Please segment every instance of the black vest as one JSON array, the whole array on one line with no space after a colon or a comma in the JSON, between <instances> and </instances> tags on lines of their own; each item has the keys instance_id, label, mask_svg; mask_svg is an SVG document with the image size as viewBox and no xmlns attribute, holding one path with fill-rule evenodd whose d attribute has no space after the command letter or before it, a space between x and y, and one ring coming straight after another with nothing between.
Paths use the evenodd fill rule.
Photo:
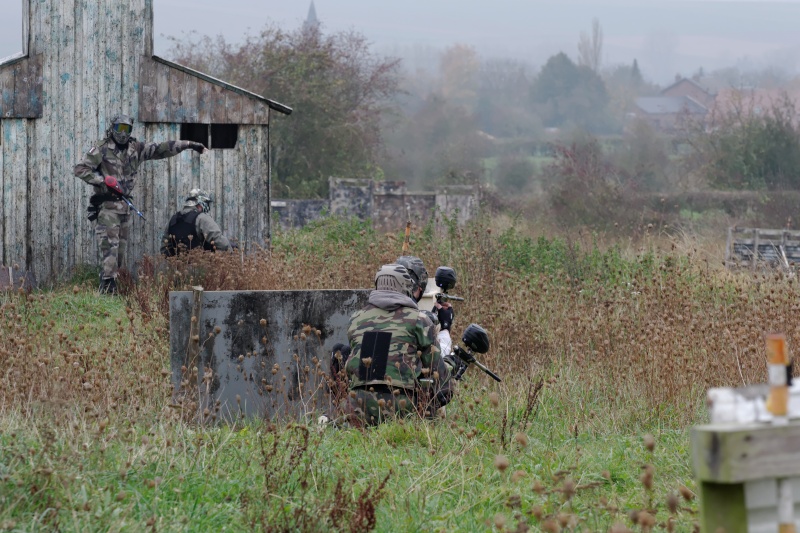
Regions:
<instances>
[{"instance_id":1,"label":"black vest","mask_svg":"<svg viewBox=\"0 0 800 533\"><path fill-rule=\"evenodd\" d=\"M188 213L184 213L178 212L172 217L169 223L167 232L169 240L167 247L167 255L172 256L176 255L180 251L187 250L201 246L206 250L214 251L213 245L204 241L201 236L196 233L196 219L201 212L193 210Z\"/></svg>"}]
</instances>

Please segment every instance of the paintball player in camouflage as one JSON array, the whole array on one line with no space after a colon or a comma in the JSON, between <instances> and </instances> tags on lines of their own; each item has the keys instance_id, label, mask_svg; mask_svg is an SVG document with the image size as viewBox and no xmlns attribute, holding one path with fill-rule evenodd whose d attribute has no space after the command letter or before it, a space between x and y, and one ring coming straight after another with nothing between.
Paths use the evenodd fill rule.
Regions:
<instances>
[{"instance_id":1,"label":"paintball player in camouflage","mask_svg":"<svg viewBox=\"0 0 800 533\"><path fill-rule=\"evenodd\" d=\"M172 157L187 149L192 149L202 154L207 150L201 143L190 141L167 141L160 143L144 143L131 136L133 121L128 115L118 115L113 118L104 138L97 142L86 154L83 160L74 167L74 174L93 187L89 219L96 220L95 232L102 257L100 293L115 293L118 270L124 263L131 218L128 205L105 185L105 176L113 176L127 196L132 192L139 167L143 161Z\"/></svg>"},{"instance_id":2,"label":"paintball player in camouflage","mask_svg":"<svg viewBox=\"0 0 800 533\"><path fill-rule=\"evenodd\" d=\"M451 373L455 361L442 357L436 336L436 325L429 314L420 312L416 304L421 292L407 269L399 263L381 266L375 277L375 289L370 294L367 305L352 315L348 332L351 354L345 363L349 392L342 405L351 422L374 425L396 416L417 415L431 419L438 408L447 404L451 399L453 388Z\"/></svg>"},{"instance_id":3,"label":"paintball player in camouflage","mask_svg":"<svg viewBox=\"0 0 800 533\"><path fill-rule=\"evenodd\" d=\"M208 213L213 200L209 193L202 189L195 188L190 191L181 210L173 215L162 237L161 254L165 256L173 256L184 250L201 247L208 251L226 251L232 249L232 244L223 234L218 224Z\"/></svg>"}]
</instances>

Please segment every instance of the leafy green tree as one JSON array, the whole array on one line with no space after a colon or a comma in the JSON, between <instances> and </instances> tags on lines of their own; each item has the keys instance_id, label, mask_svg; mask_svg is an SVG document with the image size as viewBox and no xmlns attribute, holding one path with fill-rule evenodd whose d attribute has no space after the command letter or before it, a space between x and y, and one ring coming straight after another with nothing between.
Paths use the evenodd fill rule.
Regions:
<instances>
[{"instance_id":1,"label":"leafy green tree","mask_svg":"<svg viewBox=\"0 0 800 533\"><path fill-rule=\"evenodd\" d=\"M730 109L716 112L708 125L695 126L687 138L694 151L686 158L691 167L704 176L711 186L722 189L775 190L800 188L800 130L795 122L796 112L794 105L785 95L782 100L773 102L769 108L761 109L752 99L746 98L733 99Z\"/></svg>"},{"instance_id":2,"label":"leafy green tree","mask_svg":"<svg viewBox=\"0 0 800 533\"><path fill-rule=\"evenodd\" d=\"M288 117L275 117L272 123L273 186L276 197L326 197L328 192L328 177L370 178L380 174L377 163L383 148L381 117L398 88L398 60L379 57L371 51L364 37L354 31L325 35L317 24L287 32L268 25L257 34L246 36L241 44L228 43L221 35L215 38L191 36L181 41L174 38L170 54L177 62L210 74L293 107L294 113Z\"/></svg>"},{"instance_id":3,"label":"leafy green tree","mask_svg":"<svg viewBox=\"0 0 800 533\"><path fill-rule=\"evenodd\" d=\"M606 132L610 127L607 112L609 97L604 83L600 76L587 66L576 65L567 55L562 52L550 58L541 70L532 87L532 100L547 126L560 127L572 124L596 132Z\"/></svg>"}]
</instances>

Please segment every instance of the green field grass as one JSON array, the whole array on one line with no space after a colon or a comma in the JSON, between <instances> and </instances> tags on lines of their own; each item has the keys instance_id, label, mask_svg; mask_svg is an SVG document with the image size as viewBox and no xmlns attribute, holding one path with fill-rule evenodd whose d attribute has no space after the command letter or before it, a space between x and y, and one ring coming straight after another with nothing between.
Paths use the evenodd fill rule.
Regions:
<instances>
[{"instance_id":1,"label":"green field grass","mask_svg":"<svg viewBox=\"0 0 800 533\"><path fill-rule=\"evenodd\" d=\"M172 407L165 289L200 282L208 289L342 288L368 286L376 265L393 260L399 248L397 236L377 234L368 226L328 221L307 230L279 235L271 256L245 259L217 257L160 270L144 266L123 297L98 297L90 280L31 294L0 292L0 530L15 531L372 531L691 531L698 518L689 455L689 428L705 421L704 394L707 387L763 380L763 331L784 330L792 341L800 330L793 308L798 287L770 274L755 279L709 269L707 263L654 243L632 252L612 246L606 250L479 225L470 228L416 229L411 245L430 264L450 264L459 272L459 293L468 299L457 310L456 328L478 321L491 333L492 349L484 361L506 379L498 385L472 367L442 420L407 419L368 429L316 424L316 420L249 420L212 427L189 423ZM370 255L371 262L338 269L354 250Z\"/></svg>"}]
</instances>

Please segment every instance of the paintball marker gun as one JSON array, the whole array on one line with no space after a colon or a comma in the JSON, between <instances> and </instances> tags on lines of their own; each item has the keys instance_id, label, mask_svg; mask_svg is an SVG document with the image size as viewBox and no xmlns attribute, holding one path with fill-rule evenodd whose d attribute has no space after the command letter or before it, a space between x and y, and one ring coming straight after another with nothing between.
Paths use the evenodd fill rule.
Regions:
<instances>
[{"instance_id":1,"label":"paintball marker gun","mask_svg":"<svg viewBox=\"0 0 800 533\"><path fill-rule=\"evenodd\" d=\"M456 273L451 267L441 266L437 268L435 275L435 285L442 290L434 294L437 302L441 303L445 300L460 301L464 301L464 298L457 296L447 294L447 291L455 287L456 281Z\"/></svg>"},{"instance_id":2,"label":"paintball marker gun","mask_svg":"<svg viewBox=\"0 0 800 533\"><path fill-rule=\"evenodd\" d=\"M118 181L114 176L107 176L104 178L104 182L107 188L114 193L120 196L121 198L129 207L133 211L144 220L146 219L141 212L134 206L130 198L130 196L125 194Z\"/></svg>"},{"instance_id":3,"label":"paintball marker gun","mask_svg":"<svg viewBox=\"0 0 800 533\"><path fill-rule=\"evenodd\" d=\"M466 328L462 336L462 341L468 349L465 349L457 345L454 346L454 354L465 364L458 368L453 377L459 381L466 371L469 365L475 365L497 382L501 382L501 378L475 358L473 352L481 354L487 352L489 348L489 338L487 332L480 326L473 323Z\"/></svg>"}]
</instances>

